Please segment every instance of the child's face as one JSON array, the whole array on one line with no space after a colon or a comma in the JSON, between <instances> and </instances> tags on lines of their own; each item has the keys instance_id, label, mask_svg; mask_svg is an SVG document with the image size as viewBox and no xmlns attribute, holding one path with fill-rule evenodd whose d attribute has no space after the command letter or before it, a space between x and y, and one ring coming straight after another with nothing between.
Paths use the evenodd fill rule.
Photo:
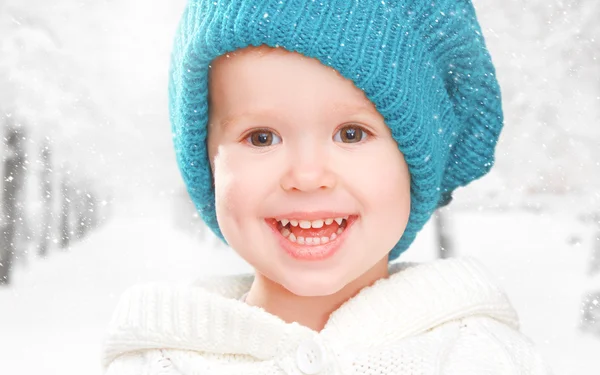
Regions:
<instances>
[{"instance_id":1,"label":"child's face","mask_svg":"<svg viewBox=\"0 0 600 375\"><path fill-rule=\"evenodd\" d=\"M212 63L210 82L210 107L208 149L214 176L217 218L221 231L230 245L261 274L297 295L312 296L333 294L377 265L387 264L387 254L399 240L407 224L410 210L410 177L407 165L382 117L365 95L348 80L316 60L282 50L268 51L261 47L248 49L221 57ZM285 230L275 219L326 219L350 215L340 235L337 221L317 229L304 229L287 224ZM317 236L321 245L314 245Z\"/></svg>"}]
</instances>

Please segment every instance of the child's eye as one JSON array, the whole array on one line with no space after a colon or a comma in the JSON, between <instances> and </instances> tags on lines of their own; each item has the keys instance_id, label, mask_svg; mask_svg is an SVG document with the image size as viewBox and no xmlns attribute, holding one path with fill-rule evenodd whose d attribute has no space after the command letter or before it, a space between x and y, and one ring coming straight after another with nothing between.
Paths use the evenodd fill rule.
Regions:
<instances>
[{"instance_id":1,"label":"child's eye","mask_svg":"<svg viewBox=\"0 0 600 375\"><path fill-rule=\"evenodd\" d=\"M263 147L270 146L277 143L281 142L281 138L275 134L271 131L264 129L251 132L245 140L254 146L259 147Z\"/></svg>"},{"instance_id":2,"label":"child's eye","mask_svg":"<svg viewBox=\"0 0 600 375\"><path fill-rule=\"evenodd\" d=\"M355 125L349 125L341 128L334 136L334 141L337 141L347 143L356 143L361 141L367 138L368 134L366 130L359 126Z\"/></svg>"}]
</instances>

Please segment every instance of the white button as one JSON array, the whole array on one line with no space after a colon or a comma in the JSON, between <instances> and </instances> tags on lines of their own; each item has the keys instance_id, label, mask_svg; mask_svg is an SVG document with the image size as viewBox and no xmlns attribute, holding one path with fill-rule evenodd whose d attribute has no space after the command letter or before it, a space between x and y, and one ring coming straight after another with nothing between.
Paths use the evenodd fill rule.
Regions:
<instances>
[{"instance_id":1,"label":"white button","mask_svg":"<svg viewBox=\"0 0 600 375\"><path fill-rule=\"evenodd\" d=\"M297 365L301 372L308 375L313 375L319 373L324 367L326 358L325 357L325 350L320 344L312 340L306 340L301 343L298 348L296 354L296 359Z\"/></svg>"}]
</instances>

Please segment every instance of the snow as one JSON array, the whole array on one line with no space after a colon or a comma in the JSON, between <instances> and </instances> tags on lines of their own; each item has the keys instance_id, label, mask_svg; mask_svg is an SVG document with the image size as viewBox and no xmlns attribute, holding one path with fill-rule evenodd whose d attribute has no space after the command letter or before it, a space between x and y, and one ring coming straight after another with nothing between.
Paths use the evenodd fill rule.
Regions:
<instances>
[{"instance_id":1,"label":"snow","mask_svg":"<svg viewBox=\"0 0 600 375\"><path fill-rule=\"evenodd\" d=\"M566 212L536 214L525 212L516 212L507 214L489 213L466 213L457 215L456 228L460 228L456 246L462 253L478 257L496 276L507 292L510 299L520 316L523 332L535 342L556 374L597 374L600 367L600 339L579 332L581 302L585 291L599 290L600 277L595 284L586 274L587 264L594 235L591 230ZM571 245L568 240L575 234L581 237L581 243Z\"/></svg>"},{"instance_id":2,"label":"snow","mask_svg":"<svg viewBox=\"0 0 600 375\"><path fill-rule=\"evenodd\" d=\"M82 373L100 373L99 356L106 326L120 294L129 286L141 281L160 280L175 282L189 282L201 275L206 275L216 270L241 271L249 269L229 251L203 250L203 245L192 237L174 228L174 222L158 210L151 216L126 214L116 217L84 241L63 253L55 251L46 261L31 262L27 267L17 268L14 283L9 289L5 288L0 289L0 306L9 307L0 309L0 368L2 373L20 374L47 373L77 374ZM138 207L130 212L140 212Z\"/></svg>"},{"instance_id":3,"label":"snow","mask_svg":"<svg viewBox=\"0 0 600 375\"><path fill-rule=\"evenodd\" d=\"M79 373L100 374L100 353L106 327L119 296L127 287L139 282L156 281L187 283L205 275L251 272L250 267L233 252L182 230L168 204L123 208L103 227L68 252L56 253L44 262L31 262L27 267L19 266L11 289L0 289L0 306L11 306L0 310L0 366L4 372L14 374L49 373L75 374ZM593 236L592 228L562 211L539 214L518 210L503 214L472 211L450 212L454 234L453 241L459 255L474 255L487 266L506 290L521 318L523 332L534 341L557 374L593 375L600 366L600 340L579 330L581 297L592 285L585 271ZM428 224L409 251L401 257L401 261L426 261L434 258L432 225ZM582 240L573 246L568 240L574 233Z\"/></svg>"},{"instance_id":4,"label":"snow","mask_svg":"<svg viewBox=\"0 0 600 375\"><path fill-rule=\"evenodd\" d=\"M233 251L217 246L214 237L204 239L185 197L181 179L176 167L167 112L167 74L171 40L185 0L164 1L6 0L0 2L0 121L14 117L27 124L28 177L24 220L32 223L32 235L37 239L41 217L39 153L47 136L53 153L53 186L57 193L61 175L68 175L77 191L93 191L100 203L96 208L104 223L67 251L52 247L48 259L17 262L12 286L0 289L0 373L20 374L43 373L102 373L98 362L105 329L120 294L134 283L153 280L185 283L211 273L237 273L251 270ZM600 226L591 218L600 211L600 81L597 56L600 25L596 20L600 7L598 0L568 1L475 0L475 5L502 86L506 124L498 145L495 166L487 176L458 191L447 211L457 255L473 255L489 267L504 287L520 315L523 332L535 342L556 374L596 375L600 368L600 337L581 331L581 303L586 292L600 291L600 274L589 274L590 257ZM426 261L434 258L433 226L430 222L401 261ZM0 146L0 162L9 157L9 151Z\"/></svg>"}]
</instances>

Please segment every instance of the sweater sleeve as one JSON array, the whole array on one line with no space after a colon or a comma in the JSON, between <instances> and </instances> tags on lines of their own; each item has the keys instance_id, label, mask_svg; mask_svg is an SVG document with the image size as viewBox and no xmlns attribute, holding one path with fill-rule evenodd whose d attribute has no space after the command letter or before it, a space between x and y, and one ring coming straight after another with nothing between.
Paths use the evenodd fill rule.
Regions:
<instances>
[{"instance_id":1,"label":"sweater sleeve","mask_svg":"<svg viewBox=\"0 0 600 375\"><path fill-rule=\"evenodd\" d=\"M551 375L551 372L531 340L517 330L489 317L479 316L462 319L460 326L460 332L455 342L447 350L441 373L445 375L463 375L476 374L499 375Z\"/></svg>"},{"instance_id":2,"label":"sweater sleeve","mask_svg":"<svg viewBox=\"0 0 600 375\"><path fill-rule=\"evenodd\" d=\"M116 358L106 367L105 375L181 375L181 373L174 367L169 358L165 356L163 350L147 350L149 351L127 353Z\"/></svg>"}]
</instances>

